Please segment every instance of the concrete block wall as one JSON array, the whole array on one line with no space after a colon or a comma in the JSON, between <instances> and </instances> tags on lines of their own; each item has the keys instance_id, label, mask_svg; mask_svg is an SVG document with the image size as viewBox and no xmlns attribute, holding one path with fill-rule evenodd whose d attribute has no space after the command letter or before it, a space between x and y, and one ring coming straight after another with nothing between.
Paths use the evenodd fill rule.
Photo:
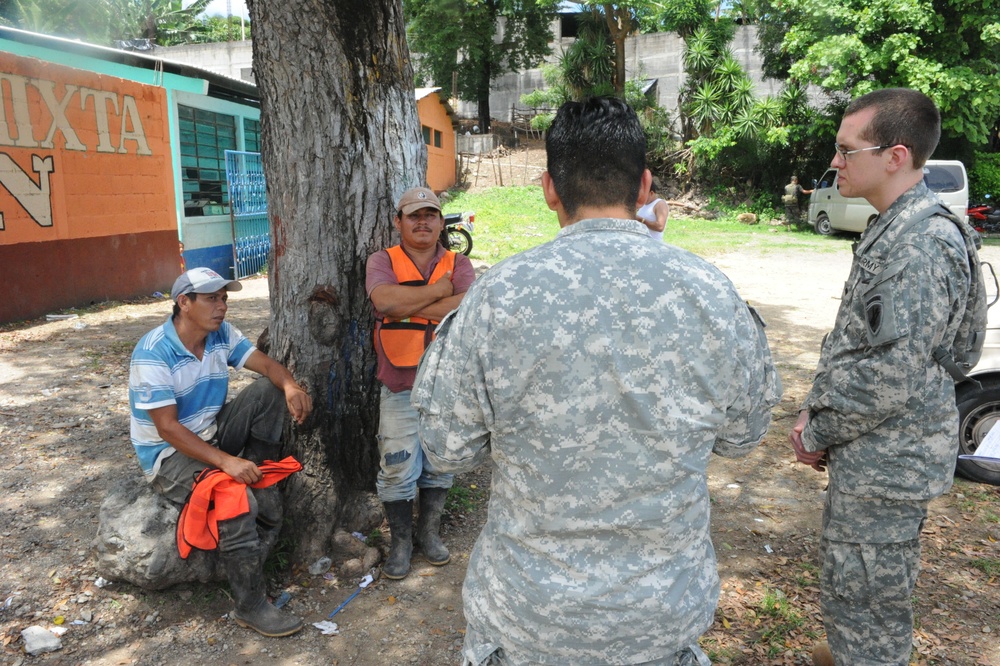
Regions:
<instances>
[{"instance_id":1,"label":"concrete block wall","mask_svg":"<svg viewBox=\"0 0 1000 666\"><path fill-rule=\"evenodd\" d=\"M627 78L657 79L658 103L673 116L677 114L679 92L685 80L683 61L683 40L675 33L654 33L630 37L625 41ZM504 121L510 121L512 104L523 111L524 108L519 102L521 95L546 87L540 68L500 76L492 85L490 104L492 117ZM776 95L780 90L781 82L763 77L761 56L756 53L757 39L756 26L739 26L730 47L735 56L755 83L757 96ZM476 103L462 101L457 105L456 112L460 118L475 118L478 114ZM546 60L555 62L562 48L573 40L563 39L553 45L553 55Z\"/></svg>"},{"instance_id":2,"label":"concrete block wall","mask_svg":"<svg viewBox=\"0 0 1000 666\"><path fill-rule=\"evenodd\" d=\"M683 40L675 33L655 33L634 36L626 40L626 70L629 78L658 79L657 91L659 104L675 117L678 105L678 96L685 79L683 63ZM241 78L253 64L250 41L170 47L158 47L155 53L166 58L191 64L236 78ZM523 110L519 102L521 95L546 87L541 67L497 77L491 88L491 116L502 121L510 121L512 104ZM755 83L758 96L775 95L780 91L781 82L763 77L761 56L754 51L758 42L755 26L739 26L730 47L736 57ZM454 110L459 118L475 118L479 114L476 101L460 101ZM569 38L558 38L551 44L552 52L545 60L554 64L573 40ZM558 36L558 21L552 26ZM451 90L449 81L444 90Z\"/></svg>"}]
</instances>

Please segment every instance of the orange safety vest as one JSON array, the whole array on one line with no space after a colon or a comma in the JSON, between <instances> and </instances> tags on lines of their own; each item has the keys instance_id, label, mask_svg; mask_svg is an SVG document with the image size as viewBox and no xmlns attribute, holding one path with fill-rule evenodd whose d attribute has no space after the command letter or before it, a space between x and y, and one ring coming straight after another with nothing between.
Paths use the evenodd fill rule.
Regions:
<instances>
[{"instance_id":1,"label":"orange safety vest","mask_svg":"<svg viewBox=\"0 0 1000 666\"><path fill-rule=\"evenodd\" d=\"M399 369L407 369L416 368L422 355L434 337L434 330L439 322L418 317L410 317L402 320L385 317L375 322L375 341L376 349L380 349L391 365ZM434 269L429 280L425 280L416 266L400 245L387 248L393 270L400 286L422 286L434 283L450 271L454 271L456 252L447 251Z\"/></svg>"},{"instance_id":2,"label":"orange safety vest","mask_svg":"<svg viewBox=\"0 0 1000 666\"><path fill-rule=\"evenodd\" d=\"M234 518L249 512L249 502L246 495L246 484L237 481L217 468L205 468L196 478L192 487L192 491L179 516L176 534L177 546L180 557L186 560L193 548L204 550L214 550L218 545L218 522ZM293 473L301 470L302 466L294 457L290 456L278 462L265 461L258 466L264 477L249 487L262 488L271 486Z\"/></svg>"}]
</instances>

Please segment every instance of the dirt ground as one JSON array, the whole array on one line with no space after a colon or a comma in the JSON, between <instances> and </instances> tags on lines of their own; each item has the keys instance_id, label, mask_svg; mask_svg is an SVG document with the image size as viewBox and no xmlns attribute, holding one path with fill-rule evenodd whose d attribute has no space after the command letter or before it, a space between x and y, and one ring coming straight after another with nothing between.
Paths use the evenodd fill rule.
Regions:
<instances>
[{"instance_id":1,"label":"dirt ground","mask_svg":"<svg viewBox=\"0 0 1000 666\"><path fill-rule=\"evenodd\" d=\"M76 311L77 319L29 322L0 328L0 664L174 665L235 664L456 665L464 627L461 587L471 548L485 518L490 472L484 469L458 478L443 530L454 560L440 569L416 558L411 576L402 581L378 580L335 617L340 634L324 635L310 624L295 637L269 640L236 625L225 616L231 605L226 585L192 585L151 593L121 582L99 587L92 549L100 503L112 480L140 472L128 440L128 356L139 337L170 314L169 301L151 298L131 303L102 305ZM713 459L709 479L713 505L713 534L724 588L715 622L702 643L716 664L810 665L809 649L823 632L818 613L816 550L825 476L794 463L785 439L798 405L807 390L822 335L831 327L850 260L846 243L838 252L803 255L762 247L712 258L762 312L784 385L784 400L775 410L772 428L761 447L742 460ZM997 568L1000 557L1000 489L959 481L948 495L933 502L924 540L923 570L915 597L917 665L1000 666L1000 591ZM357 589L358 581L314 576L298 566L272 580L272 593L289 592L288 608L311 623L320 621ZM229 319L254 340L268 323L267 280L254 279L232 296ZM60 651L33 657L23 654L20 632L31 625L65 629ZM998 264L1000 249L988 248L984 254Z\"/></svg>"}]
</instances>

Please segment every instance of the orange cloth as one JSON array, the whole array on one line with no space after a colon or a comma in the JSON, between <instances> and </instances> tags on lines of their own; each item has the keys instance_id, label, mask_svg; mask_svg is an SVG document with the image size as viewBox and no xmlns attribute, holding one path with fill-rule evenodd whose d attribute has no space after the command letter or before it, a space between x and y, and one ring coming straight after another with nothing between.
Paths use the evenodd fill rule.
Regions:
<instances>
[{"instance_id":1,"label":"orange cloth","mask_svg":"<svg viewBox=\"0 0 1000 666\"><path fill-rule=\"evenodd\" d=\"M204 550L215 550L218 546L218 522L234 518L249 512L249 504L246 494L247 485L234 479L218 469L208 468L200 473L193 483L192 492L181 512L177 527L177 547L181 558L186 560L193 548ZM290 456L278 462L266 461L258 466L264 477L250 487L257 488L268 487L302 469L302 465Z\"/></svg>"}]
</instances>

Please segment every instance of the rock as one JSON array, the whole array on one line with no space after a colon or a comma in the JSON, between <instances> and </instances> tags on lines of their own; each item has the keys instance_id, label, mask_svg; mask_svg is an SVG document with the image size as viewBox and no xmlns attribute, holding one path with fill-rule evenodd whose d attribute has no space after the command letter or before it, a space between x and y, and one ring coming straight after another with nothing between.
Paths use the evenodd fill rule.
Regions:
<instances>
[{"instance_id":1,"label":"rock","mask_svg":"<svg viewBox=\"0 0 1000 666\"><path fill-rule=\"evenodd\" d=\"M24 642L24 651L30 655L34 655L59 650L62 646L60 638L51 632L40 626L32 625L21 631L21 635Z\"/></svg>"},{"instance_id":2,"label":"rock","mask_svg":"<svg viewBox=\"0 0 1000 666\"><path fill-rule=\"evenodd\" d=\"M758 220L756 214L750 213L742 213L737 216L737 219L740 223L750 225L754 225L758 224Z\"/></svg>"},{"instance_id":3,"label":"rock","mask_svg":"<svg viewBox=\"0 0 1000 666\"><path fill-rule=\"evenodd\" d=\"M179 516L179 508L153 491L145 480L136 473L113 483L100 507L98 532L94 543L97 553L97 574L111 581L126 581L147 590L159 590L178 584L197 581L202 583L227 580L216 551L193 551L186 560L180 558L176 545L176 527ZM262 540L268 552L277 535L275 529Z\"/></svg>"},{"instance_id":4,"label":"rock","mask_svg":"<svg viewBox=\"0 0 1000 666\"><path fill-rule=\"evenodd\" d=\"M343 530L337 530L334 534L331 552L331 556L334 561L341 563L338 568L339 576L346 579L359 578L364 575L380 561L381 554L378 549L367 545L355 536Z\"/></svg>"}]
</instances>

